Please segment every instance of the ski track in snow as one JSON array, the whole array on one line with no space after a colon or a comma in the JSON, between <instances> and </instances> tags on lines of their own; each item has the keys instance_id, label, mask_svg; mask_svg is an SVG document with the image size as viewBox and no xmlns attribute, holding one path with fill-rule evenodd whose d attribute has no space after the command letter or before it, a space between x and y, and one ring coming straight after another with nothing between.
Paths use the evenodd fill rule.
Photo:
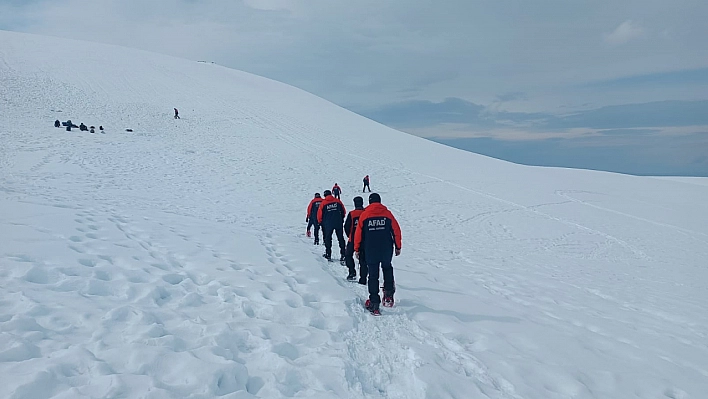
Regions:
<instances>
[{"instance_id":1,"label":"ski track in snow","mask_svg":"<svg viewBox=\"0 0 708 399\"><path fill-rule=\"evenodd\" d=\"M443 147L386 129L297 90L239 72L131 50L0 32L0 142L0 373L0 398L144 397L149 398L274 397L423 398L697 398L708 389L708 344L704 259L708 259L706 184L514 165ZM303 233L305 208L313 193L339 183L348 209L365 173L403 226L403 255L394 259L397 284L396 306L375 318L363 309L367 288L345 280L346 268L326 261ZM66 132L49 126L55 118L108 127L106 133ZM80 63L58 57L56 52L73 50L88 54ZM181 121L170 118L172 105L180 109Z\"/></svg>"}]
</instances>

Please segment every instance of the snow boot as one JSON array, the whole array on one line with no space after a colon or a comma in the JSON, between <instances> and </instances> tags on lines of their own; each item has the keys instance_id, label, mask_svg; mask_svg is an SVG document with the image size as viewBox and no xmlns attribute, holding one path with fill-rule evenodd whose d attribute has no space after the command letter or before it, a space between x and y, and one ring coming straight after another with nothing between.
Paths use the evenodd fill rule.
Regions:
<instances>
[{"instance_id":1,"label":"snow boot","mask_svg":"<svg viewBox=\"0 0 708 399\"><path fill-rule=\"evenodd\" d=\"M365 303L365 307L371 314L375 316L379 316L381 315L378 304L373 304L368 298Z\"/></svg>"},{"instance_id":2,"label":"snow boot","mask_svg":"<svg viewBox=\"0 0 708 399\"><path fill-rule=\"evenodd\" d=\"M394 305L393 293L387 293L385 291L382 300L382 305L385 307L393 307Z\"/></svg>"}]
</instances>

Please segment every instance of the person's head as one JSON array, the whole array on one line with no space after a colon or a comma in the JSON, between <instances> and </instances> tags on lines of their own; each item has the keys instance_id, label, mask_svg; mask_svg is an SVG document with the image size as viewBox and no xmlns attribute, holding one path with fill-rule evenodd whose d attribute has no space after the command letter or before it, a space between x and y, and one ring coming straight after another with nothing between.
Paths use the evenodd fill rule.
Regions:
<instances>
[{"instance_id":1,"label":"person's head","mask_svg":"<svg viewBox=\"0 0 708 399\"><path fill-rule=\"evenodd\" d=\"M321 198L320 193L316 193L314 194L315 198Z\"/></svg>"},{"instance_id":2,"label":"person's head","mask_svg":"<svg viewBox=\"0 0 708 399\"><path fill-rule=\"evenodd\" d=\"M359 196L357 196L353 198L353 200L355 207L363 207L363 198Z\"/></svg>"},{"instance_id":3,"label":"person's head","mask_svg":"<svg viewBox=\"0 0 708 399\"><path fill-rule=\"evenodd\" d=\"M369 197L369 204L376 203L380 203L381 201L380 195L377 193L371 193Z\"/></svg>"},{"instance_id":4,"label":"person's head","mask_svg":"<svg viewBox=\"0 0 708 399\"><path fill-rule=\"evenodd\" d=\"M324 192L324 196L326 197L331 195L332 194L330 190L325 190Z\"/></svg>"}]
</instances>

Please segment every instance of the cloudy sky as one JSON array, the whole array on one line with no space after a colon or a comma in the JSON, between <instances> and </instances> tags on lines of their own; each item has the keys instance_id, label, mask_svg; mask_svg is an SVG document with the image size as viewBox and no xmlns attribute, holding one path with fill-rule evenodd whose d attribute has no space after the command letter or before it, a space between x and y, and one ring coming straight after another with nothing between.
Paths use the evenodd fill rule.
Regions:
<instances>
[{"instance_id":1,"label":"cloudy sky","mask_svg":"<svg viewBox=\"0 0 708 399\"><path fill-rule=\"evenodd\" d=\"M533 158L534 148L563 141L566 152L569 147L591 152L607 146L627 152L653 141L660 148L679 141L687 149L652 155L657 160L681 157L694 173L708 175L708 0L693 0L331 0L0 0L0 28L124 45L199 60L207 60L292 84L381 122L412 133L474 150L483 147L494 157L489 142L514 146ZM653 169L663 170L656 160ZM546 159L556 151L546 151Z\"/></svg>"}]
</instances>

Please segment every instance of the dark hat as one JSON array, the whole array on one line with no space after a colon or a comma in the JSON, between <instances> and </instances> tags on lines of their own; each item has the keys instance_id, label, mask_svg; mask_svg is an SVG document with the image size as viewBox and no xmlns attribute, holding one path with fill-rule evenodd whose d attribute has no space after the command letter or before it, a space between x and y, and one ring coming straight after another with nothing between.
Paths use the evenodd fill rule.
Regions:
<instances>
[{"instance_id":1,"label":"dark hat","mask_svg":"<svg viewBox=\"0 0 708 399\"><path fill-rule=\"evenodd\" d=\"M380 203L381 201L380 195L377 193L371 193L369 197L369 204L376 203Z\"/></svg>"},{"instance_id":2,"label":"dark hat","mask_svg":"<svg viewBox=\"0 0 708 399\"><path fill-rule=\"evenodd\" d=\"M324 192L324 196L327 196L332 194L330 190L325 190Z\"/></svg>"},{"instance_id":3,"label":"dark hat","mask_svg":"<svg viewBox=\"0 0 708 399\"><path fill-rule=\"evenodd\" d=\"M321 197L320 194L321 193L315 193L314 196L318 198Z\"/></svg>"},{"instance_id":4,"label":"dark hat","mask_svg":"<svg viewBox=\"0 0 708 399\"><path fill-rule=\"evenodd\" d=\"M363 206L363 198L359 196L357 196L353 198L353 203L354 201L355 206Z\"/></svg>"}]
</instances>

